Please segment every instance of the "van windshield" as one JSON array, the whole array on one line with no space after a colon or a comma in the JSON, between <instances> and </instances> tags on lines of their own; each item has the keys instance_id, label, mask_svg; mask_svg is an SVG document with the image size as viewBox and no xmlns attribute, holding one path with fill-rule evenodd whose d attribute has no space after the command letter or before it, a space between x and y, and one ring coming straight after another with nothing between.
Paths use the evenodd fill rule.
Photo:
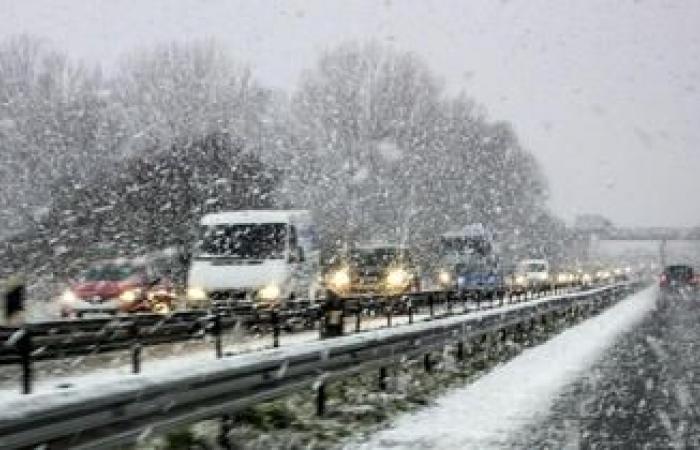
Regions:
<instances>
[{"instance_id":1,"label":"van windshield","mask_svg":"<svg viewBox=\"0 0 700 450\"><path fill-rule=\"evenodd\" d=\"M528 263L524 265L524 271L527 272L546 272L547 268L546 264L542 263Z\"/></svg>"},{"instance_id":2,"label":"van windshield","mask_svg":"<svg viewBox=\"0 0 700 450\"><path fill-rule=\"evenodd\" d=\"M202 227L198 248L197 257L225 257L241 259L283 259L285 255L285 250L287 227L285 223L268 223L264 224L225 224Z\"/></svg>"}]
</instances>

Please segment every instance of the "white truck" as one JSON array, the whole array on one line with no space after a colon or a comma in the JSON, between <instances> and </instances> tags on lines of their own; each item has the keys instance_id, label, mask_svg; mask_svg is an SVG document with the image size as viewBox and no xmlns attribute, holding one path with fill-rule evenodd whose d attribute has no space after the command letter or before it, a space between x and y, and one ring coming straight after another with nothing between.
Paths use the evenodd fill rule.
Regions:
<instances>
[{"instance_id":1,"label":"white truck","mask_svg":"<svg viewBox=\"0 0 700 450\"><path fill-rule=\"evenodd\" d=\"M237 307L256 309L288 306L296 302L314 301L319 288L319 242L310 212L305 210L243 210L208 214L202 217L198 237L189 267L187 279L187 302L190 307L208 307L214 304L223 303Z\"/></svg>"}]
</instances>

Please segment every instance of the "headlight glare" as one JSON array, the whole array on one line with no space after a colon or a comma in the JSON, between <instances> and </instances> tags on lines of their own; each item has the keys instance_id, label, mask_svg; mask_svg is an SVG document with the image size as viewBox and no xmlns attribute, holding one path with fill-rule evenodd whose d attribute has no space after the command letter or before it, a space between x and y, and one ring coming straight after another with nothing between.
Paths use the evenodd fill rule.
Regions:
<instances>
[{"instance_id":1,"label":"headlight glare","mask_svg":"<svg viewBox=\"0 0 700 450\"><path fill-rule=\"evenodd\" d=\"M264 300L274 300L280 298L280 288L276 285L272 284L265 287L259 290L258 294L258 298Z\"/></svg>"},{"instance_id":2,"label":"headlight glare","mask_svg":"<svg viewBox=\"0 0 700 450\"><path fill-rule=\"evenodd\" d=\"M339 289L345 288L349 286L351 281L350 278L349 269L344 268L336 271L331 274L328 280L330 285L334 288Z\"/></svg>"},{"instance_id":3,"label":"headlight glare","mask_svg":"<svg viewBox=\"0 0 700 450\"><path fill-rule=\"evenodd\" d=\"M394 269L389 272L387 279L387 284L391 287L400 287L404 286L408 283L409 275L404 269Z\"/></svg>"},{"instance_id":4,"label":"headlight glare","mask_svg":"<svg viewBox=\"0 0 700 450\"><path fill-rule=\"evenodd\" d=\"M187 299L194 301L204 301L208 298L207 294L205 290L199 287L189 287L187 290Z\"/></svg>"},{"instance_id":5,"label":"headlight glare","mask_svg":"<svg viewBox=\"0 0 700 450\"><path fill-rule=\"evenodd\" d=\"M79 300L78 299L77 295L74 293L72 289L67 289L61 294L60 298L61 302L68 304L74 303Z\"/></svg>"},{"instance_id":6,"label":"headlight glare","mask_svg":"<svg viewBox=\"0 0 700 450\"><path fill-rule=\"evenodd\" d=\"M121 301L127 303L132 303L138 300L139 297L141 293L142 292L138 289L130 289L126 291L125 291L119 295L120 302Z\"/></svg>"},{"instance_id":7,"label":"headlight glare","mask_svg":"<svg viewBox=\"0 0 700 450\"><path fill-rule=\"evenodd\" d=\"M447 284L451 282L451 277L450 273L444 270L443 270L439 272L438 276L439 282L443 284Z\"/></svg>"}]
</instances>

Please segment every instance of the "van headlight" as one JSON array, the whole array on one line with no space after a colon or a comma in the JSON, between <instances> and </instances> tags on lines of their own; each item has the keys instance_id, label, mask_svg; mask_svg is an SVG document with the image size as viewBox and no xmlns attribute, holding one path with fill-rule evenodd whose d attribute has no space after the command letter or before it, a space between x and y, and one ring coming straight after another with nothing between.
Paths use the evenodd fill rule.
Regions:
<instances>
[{"instance_id":1,"label":"van headlight","mask_svg":"<svg viewBox=\"0 0 700 450\"><path fill-rule=\"evenodd\" d=\"M187 299L193 301L205 301L208 297L206 292L203 288L199 287L189 287L187 290Z\"/></svg>"},{"instance_id":2,"label":"van headlight","mask_svg":"<svg viewBox=\"0 0 700 450\"><path fill-rule=\"evenodd\" d=\"M130 289L126 291L125 291L119 295L119 300L125 303L133 303L137 301L141 295L141 290L139 289Z\"/></svg>"},{"instance_id":3,"label":"van headlight","mask_svg":"<svg viewBox=\"0 0 700 450\"><path fill-rule=\"evenodd\" d=\"M337 289L344 289L348 287L351 282L349 270L348 268L342 268L330 274L328 278L328 282L332 288Z\"/></svg>"},{"instance_id":4,"label":"van headlight","mask_svg":"<svg viewBox=\"0 0 700 450\"><path fill-rule=\"evenodd\" d=\"M409 275L407 271L403 269L392 269L387 276L387 284L391 287L403 287L408 283L409 279Z\"/></svg>"},{"instance_id":5,"label":"van headlight","mask_svg":"<svg viewBox=\"0 0 700 450\"><path fill-rule=\"evenodd\" d=\"M60 299L60 301L65 304L71 304L75 303L79 300L77 295L74 293L72 289L67 289L61 294Z\"/></svg>"},{"instance_id":6,"label":"van headlight","mask_svg":"<svg viewBox=\"0 0 700 450\"><path fill-rule=\"evenodd\" d=\"M452 278L449 272L445 270L441 270L438 274L438 279L440 283L444 284L448 284L451 282L451 278Z\"/></svg>"},{"instance_id":7,"label":"van headlight","mask_svg":"<svg viewBox=\"0 0 700 450\"><path fill-rule=\"evenodd\" d=\"M280 288L276 285L272 284L267 286L263 288L258 291L258 298L264 300L274 300L280 298Z\"/></svg>"}]
</instances>

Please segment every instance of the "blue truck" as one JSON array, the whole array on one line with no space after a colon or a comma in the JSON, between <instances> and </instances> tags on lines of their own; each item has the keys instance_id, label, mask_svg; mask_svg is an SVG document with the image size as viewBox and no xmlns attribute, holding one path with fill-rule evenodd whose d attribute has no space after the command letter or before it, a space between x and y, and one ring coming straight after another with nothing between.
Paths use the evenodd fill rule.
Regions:
<instances>
[{"instance_id":1,"label":"blue truck","mask_svg":"<svg viewBox=\"0 0 700 450\"><path fill-rule=\"evenodd\" d=\"M438 262L439 268L437 278L440 286L445 289L454 290L461 294L478 300L504 296L506 290L506 280L500 265L493 233L481 223L475 223L445 233L440 237Z\"/></svg>"}]
</instances>

